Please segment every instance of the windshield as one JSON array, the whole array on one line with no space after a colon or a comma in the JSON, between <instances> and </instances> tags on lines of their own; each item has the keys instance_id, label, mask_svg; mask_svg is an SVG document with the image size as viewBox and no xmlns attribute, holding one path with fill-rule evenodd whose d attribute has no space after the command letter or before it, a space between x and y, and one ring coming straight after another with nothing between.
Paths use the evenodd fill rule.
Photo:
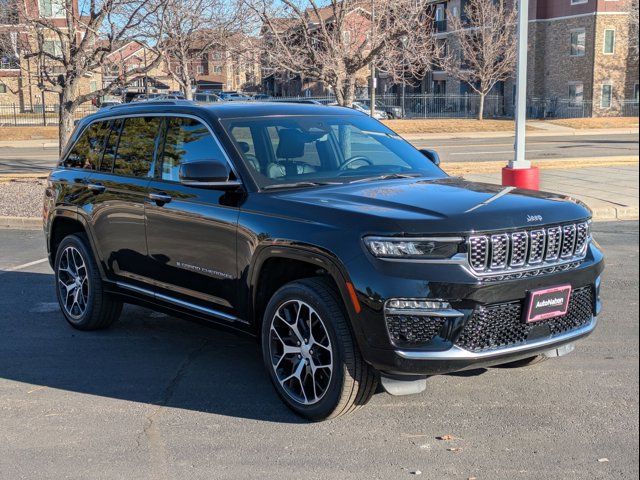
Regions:
<instances>
[{"instance_id":1,"label":"windshield","mask_svg":"<svg viewBox=\"0 0 640 480\"><path fill-rule=\"evenodd\" d=\"M312 186L316 184L328 184L407 177L443 178L447 175L406 141L377 121L365 116L322 116L268 117L227 119L222 122L226 131L233 141L260 188L292 187L299 182L301 186Z\"/></svg>"}]
</instances>

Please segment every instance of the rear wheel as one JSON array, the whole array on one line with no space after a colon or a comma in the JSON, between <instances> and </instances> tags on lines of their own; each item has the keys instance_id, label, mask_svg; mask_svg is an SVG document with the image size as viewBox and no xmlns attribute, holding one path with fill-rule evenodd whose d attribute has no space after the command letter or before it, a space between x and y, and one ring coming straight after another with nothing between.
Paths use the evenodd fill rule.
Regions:
<instances>
[{"instance_id":1,"label":"rear wheel","mask_svg":"<svg viewBox=\"0 0 640 480\"><path fill-rule=\"evenodd\" d=\"M57 298L63 314L70 325L80 330L94 330L106 328L112 324L120 315L122 308L122 304L104 291L104 287L97 265L89 247L86 236L82 234L76 234L65 237L58 247L54 264Z\"/></svg>"},{"instance_id":2,"label":"rear wheel","mask_svg":"<svg viewBox=\"0 0 640 480\"><path fill-rule=\"evenodd\" d=\"M278 393L287 406L303 417L316 421L332 418L349 413L368 402L377 387L377 374L363 359L353 338L338 295L329 282L319 278L315 278L289 283L276 292L266 309L262 327L262 342L263 360Z\"/></svg>"}]
</instances>

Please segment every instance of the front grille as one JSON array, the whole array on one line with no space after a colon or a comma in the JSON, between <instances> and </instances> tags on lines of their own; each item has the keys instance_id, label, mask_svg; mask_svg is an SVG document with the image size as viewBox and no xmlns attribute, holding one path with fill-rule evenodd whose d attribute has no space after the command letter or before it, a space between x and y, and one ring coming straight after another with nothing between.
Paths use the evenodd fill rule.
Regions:
<instances>
[{"instance_id":1,"label":"front grille","mask_svg":"<svg viewBox=\"0 0 640 480\"><path fill-rule=\"evenodd\" d=\"M474 352L478 352L513 346L534 340L549 338L581 327L588 324L592 318L594 306L594 294L592 286L587 286L573 291L571 297L567 314L542 321L528 324L523 322L523 302L514 302L483 307L478 307L471 316L455 343L459 347Z\"/></svg>"},{"instance_id":2,"label":"front grille","mask_svg":"<svg viewBox=\"0 0 640 480\"><path fill-rule=\"evenodd\" d=\"M469 251L468 256L469 264L475 272L484 275L534 268L551 266L584 257L589 239L589 226L587 222L581 223L519 231L511 233L503 233L487 235L477 235L470 237L468 245Z\"/></svg>"},{"instance_id":3,"label":"front grille","mask_svg":"<svg viewBox=\"0 0 640 480\"><path fill-rule=\"evenodd\" d=\"M440 333L442 328L446 321L446 318L436 317L405 315L386 315L386 319L387 327L390 339L395 346L400 347L418 347L426 345L430 342Z\"/></svg>"}]
</instances>

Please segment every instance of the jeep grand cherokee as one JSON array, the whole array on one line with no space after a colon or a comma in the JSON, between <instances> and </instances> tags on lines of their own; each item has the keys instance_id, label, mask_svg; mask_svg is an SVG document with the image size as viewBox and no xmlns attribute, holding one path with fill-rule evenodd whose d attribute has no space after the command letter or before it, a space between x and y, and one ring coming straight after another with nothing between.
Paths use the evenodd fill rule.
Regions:
<instances>
[{"instance_id":1,"label":"jeep grand cherokee","mask_svg":"<svg viewBox=\"0 0 640 480\"><path fill-rule=\"evenodd\" d=\"M111 107L81 120L49 181L44 206L46 239L61 310L70 325L83 331L108 327L119 317L123 302L136 303L177 315L204 319L255 335L261 344L264 362L277 393L292 410L309 419L320 420L348 413L365 404L380 384L393 395L422 392L428 376L491 365L523 366L570 352L576 340L589 334L596 325L603 254L590 235L590 211L577 201L558 195L469 182L444 174L434 151L419 151L377 121L350 109L286 103L201 105L177 100Z\"/></svg>"}]
</instances>

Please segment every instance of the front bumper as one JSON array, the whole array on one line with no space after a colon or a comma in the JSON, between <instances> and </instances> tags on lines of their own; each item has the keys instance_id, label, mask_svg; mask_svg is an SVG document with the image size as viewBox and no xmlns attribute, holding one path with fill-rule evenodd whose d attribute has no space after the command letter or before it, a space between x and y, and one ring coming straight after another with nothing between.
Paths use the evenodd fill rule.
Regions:
<instances>
[{"instance_id":1,"label":"front bumper","mask_svg":"<svg viewBox=\"0 0 640 480\"><path fill-rule=\"evenodd\" d=\"M508 281L484 283L468 283L452 268L435 282L417 282L409 281L395 282L375 304L369 298L358 325L362 326L360 341L361 349L366 361L386 376L406 378L435 375L502 364L542 354L574 342L590 334L596 327L601 307L599 296L601 274L604 268L604 260L600 250L593 246L588 257L578 268L558 273ZM551 330L542 335L527 335L526 339L507 344L498 342L496 347L467 348L461 340L461 335L478 309L504 303L519 303L524 306L528 293L536 289L570 283L575 291L588 289L593 292L593 296L582 316L583 321L562 331ZM386 299L404 297L441 299L448 301L461 316L443 319L444 325L430 343L422 348L408 348L393 344L387 331L387 322L382 305ZM443 277L451 278L450 283L442 281ZM419 289L427 292L420 296Z\"/></svg>"},{"instance_id":2,"label":"front bumper","mask_svg":"<svg viewBox=\"0 0 640 480\"><path fill-rule=\"evenodd\" d=\"M507 363L542 354L574 342L589 335L596 327L598 318L594 316L589 324L570 332L546 339L494 350L479 352L471 352L454 346L447 350L431 352L426 351L380 350L373 352L373 356L376 360L373 364L375 368L387 375L403 377L427 376L451 373L459 371L488 367Z\"/></svg>"}]
</instances>

